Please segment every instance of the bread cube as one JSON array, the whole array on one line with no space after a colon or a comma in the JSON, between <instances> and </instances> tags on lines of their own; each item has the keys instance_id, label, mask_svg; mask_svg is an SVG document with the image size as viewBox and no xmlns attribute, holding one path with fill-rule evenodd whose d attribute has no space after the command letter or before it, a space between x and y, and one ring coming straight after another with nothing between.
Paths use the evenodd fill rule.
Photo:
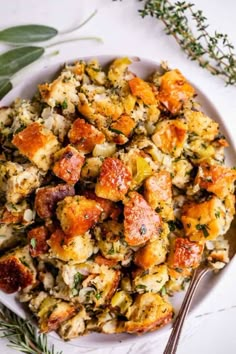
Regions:
<instances>
[{"instance_id":1,"label":"bread cube","mask_svg":"<svg viewBox=\"0 0 236 354\"><path fill-rule=\"evenodd\" d=\"M115 132L119 134L121 133L127 137L129 137L131 134L133 130L136 125L135 121L128 115L123 114L115 121L111 124L110 129Z\"/></svg>"},{"instance_id":2,"label":"bread cube","mask_svg":"<svg viewBox=\"0 0 236 354\"><path fill-rule=\"evenodd\" d=\"M160 295L152 293L144 293L137 296L133 305L129 308L127 316L129 321L124 322L124 332L141 334L146 332L155 330L167 324L172 320L173 314L173 309L170 303L163 299Z\"/></svg>"},{"instance_id":3,"label":"bread cube","mask_svg":"<svg viewBox=\"0 0 236 354\"><path fill-rule=\"evenodd\" d=\"M202 112L190 110L186 110L188 111L185 111L184 115L187 120L188 128L190 134L193 134L198 136L205 140L211 141L215 139L219 132L219 124L207 116Z\"/></svg>"},{"instance_id":4,"label":"bread cube","mask_svg":"<svg viewBox=\"0 0 236 354\"><path fill-rule=\"evenodd\" d=\"M148 241L157 239L161 231L161 219L159 215L150 207L143 197L139 193L135 192L131 192L129 195L129 200L125 203L124 214L124 233L126 242L131 246L139 246L144 245L144 243Z\"/></svg>"},{"instance_id":5,"label":"bread cube","mask_svg":"<svg viewBox=\"0 0 236 354\"><path fill-rule=\"evenodd\" d=\"M183 238L177 237L179 238L174 239L171 243L170 251L168 259L168 265L173 268L176 269L193 268L197 268L200 264L204 247L204 244L189 241L187 238Z\"/></svg>"},{"instance_id":6,"label":"bread cube","mask_svg":"<svg viewBox=\"0 0 236 354\"><path fill-rule=\"evenodd\" d=\"M156 146L161 149L162 152L169 154L175 157L179 157L183 150L185 144L187 140L187 124L183 120L179 120L164 120L157 124L156 129L154 135L152 135L152 139Z\"/></svg>"},{"instance_id":7,"label":"bread cube","mask_svg":"<svg viewBox=\"0 0 236 354\"><path fill-rule=\"evenodd\" d=\"M53 155L60 147L59 143L55 135L49 130L39 123L35 122L26 127L26 128L14 136L12 142L19 150L21 154L25 156L31 161L39 168L45 171L49 169L51 164Z\"/></svg>"},{"instance_id":8,"label":"bread cube","mask_svg":"<svg viewBox=\"0 0 236 354\"><path fill-rule=\"evenodd\" d=\"M161 82L158 97L159 101L173 114L177 114L180 110L185 102L192 98L194 96L195 92L194 88L188 83L186 79L177 68L176 70L167 71L161 78Z\"/></svg>"},{"instance_id":9,"label":"bread cube","mask_svg":"<svg viewBox=\"0 0 236 354\"><path fill-rule=\"evenodd\" d=\"M54 187L54 186L43 187L37 190L35 198L35 208L37 213L42 219L47 218L49 218L53 216L55 212L57 204L60 200L62 200L67 196L74 196L75 192L74 187L69 185L64 184L60 184Z\"/></svg>"},{"instance_id":10,"label":"bread cube","mask_svg":"<svg viewBox=\"0 0 236 354\"><path fill-rule=\"evenodd\" d=\"M131 173L123 163L123 162L116 158L111 158L109 157L105 159L102 165L99 178L95 188L95 192L98 197L104 198L116 202L123 199L125 195L128 191L132 178Z\"/></svg>"},{"instance_id":11,"label":"bread cube","mask_svg":"<svg viewBox=\"0 0 236 354\"><path fill-rule=\"evenodd\" d=\"M191 241L198 241L211 240L216 238L220 235L224 234L227 230L228 225L227 220L227 212L225 206L220 199L214 196L209 200L205 201L201 203L190 203L184 205L181 220L183 224L184 229L186 236L190 238Z\"/></svg>"},{"instance_id":12,"label":"bread cube","mask_svg":"<svg viewBox=\"0 0 236 354\"><path fill-rule=\"evenodd\" d=\"M66 235L71 237L79 235L82 235L98 222L100 216L102 212L102 208L96 201L88 199L82 196L73 196L75 197L68 196L63 200L58 203L57 211L56 212L62 228Z\"/></svg>"},{"instance_id":13,"label":"bread cube","mask_svg":"<svg viewBox=\"0 0 236 354\"><path fill-rule=\"evenodd\" d=\"M17 248L13 251L0 257L0 289L7 293L13 293L17 291L36 284L36 270L33 264L32 259L29 253L29 248L30 247L26 246L22 248Z\"/></svg>"},{"instance_id":14,"label":"bread cube","mask_svg":"<svg viewBox=\"0 0 236 354\"><path fill-rule=\"evenodd\" d=\"M128 81L131 92L133 95L141 99L142 100L144 104L148 105L157 104L157 100L156 99L153 91L150 84L146 82L140 78L138 77L136 77Z\"/></svg>"},{"instance_id":15,"label":"bread cube","mask_svg":"<svg viewBox=\"0 0 236 354\"><path fill-rule=\"evenodd\" d=\"M165 262L166 258L167 251L168 245L168 241L165 237L164 239L160 237L156 240L152 242L147 242L147 244L146 245L135 252L134 261L135 264L140 267L144 269L148 269L151 267Z\"/></svg>"},{"instance_id":16,"label":"bread cube","mask_svg":"<svg viewBox=\"0 0 236 354\"><path fill-rule=\"evenodd\" d=\"M157 265L145 271L141 269L137 270L135 273L135 275L132 283L134 291L138 292L139 293L149 292L156 293L160 291L168 280L169 279L167 266L164 264L162 265Z\"/></svg>"},{"instance_id":17,"label":"bread cube","mask_svg":"<svg viewBox=\"0 0 236 354\"><path fill-rule=\"evenodd\" d=\"M85 159L85 157L74 148L72 146L68 145L66 147L60 150L56 153L54 157L56 161L55 162L53 167L53 171L55 175L63 180L69 184L74 184L79 180L82 167L84 163Z\"/></svg>"},{"instance_id":18,"label":"bread cube","mask_svg":"<svg viewBox=\"0 0 236 354\"><path fill-rule=\"evenodd\" d=\"M236 171L230 168L224 166L218 165L210 165L206 163L203 163L199 165L198 173L195 179L194 183L200 187L201 189L205 189L209 192L213 193L220 198L225 198L229 194L234 193L234 183L236 179Z\"/></svg>"},{"instance_id":19,"label":"bread cube","mask_svg":"<svg viewBox=\"0 0 236 354\"><path fill-rule=\"evenodd\" d=\"M27 237L29 245L29 251L32 258L36 257L42 254L46 253L49 247L47 243L48 235L48 231L45 226L40 226L30 230L27 235Z\"/></svg>"},{"instance_id":20,"label":"bread cube","mask_svg":"<svg viewBox=\"0 0 236 354\"><path fill-rule=\"evenodd\" d=\"M97 129L92 125L88 123L83 119L78 118L74 121L68 134L69 139L71 144L73 144L79 152L86 154L91 153L94 148L96 144L101 144L105 142L105 138L104 134Z\"/></svg>"},{"instance_id":21,"label":"bread cube","mask_svg":"<svg viewBox=\"0 0 236 354\"><path fill-rule=\"evenodd\" d=\"M77 307L76 310L76 315L71 318L70 319L65 321L60 325L58 333L59 333L60 337L64 339L65 340L76 338L81 335L85 334L86 328L86 323L85 321L90 319L90 318L87 314L85 309L81 304L78 309Z\"/></svg>"}]
</instances>

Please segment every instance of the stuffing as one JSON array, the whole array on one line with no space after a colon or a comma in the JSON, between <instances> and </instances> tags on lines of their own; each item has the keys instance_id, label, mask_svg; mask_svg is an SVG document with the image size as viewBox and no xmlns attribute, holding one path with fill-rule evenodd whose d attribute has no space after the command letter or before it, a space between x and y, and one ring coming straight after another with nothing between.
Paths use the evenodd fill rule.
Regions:
<instances>
[{"instance_id":1,"label":"stuffing","mask_svg":"<svg viewBox=\"0 0 236 354\"><path fill-rule=\"evenodd\" d=\"M119 313L123 314L124 315L132 304L133 301L131 296L126 292L122 290L118 291L116 291L111 300L111 306L114 308L119 308Z\"/></svg>"},{"instance_id":2,"label":"stuffing","mask_svg":"<svg viewBox=\"0 0 236 354\"><path fill-rule=\"evenodd\" d=\"M80 308L76 308L76 315L75 315L68 320L64 321L60 326L59 329L59 333L60 337L66 340L72 339L84 334L86 330L86 321L90 319L90 318L86 312L85 308L81 305L80 304Z\"/></svg>"},{"instance_id":3,"label":"stuffing","mask_svg":"<svg viewBox=\"0 0 236 354\"><path fill-rule=\"evenodd\" d=\"M38 215L43 219L52 217L56 209L57 205L57 203L65 198L65 197L70 196L74 196L75 192L74 187L69 185L63 184L59 184L56 186L51 186L39 188L36 192L35 201L35 209Z\"/></svg>"},{"instance_id":4,"label":"stuffing","mask_svg":"<svg viewBox=\"0 0 236 354\"><path fill-rule=\"evenodd\" d=\"M170 322L173 316L173 309L169 302L163 299L160 295L151 293L147 293L143 294L139 294L136 298L133 305L129 308L127 318L128 316L128 321L124 322L124 331L130 333L144 333L148 331L152 331L165 325Z\"/></svg>"},{"instance_id":5,"label":"stuffing","mask_svg":"<svg viewBox=\"0 0 236 354\"><path fill-rule=\"evenodd\" d=\"M55 113L51 107L46 107L42 112L41 117L42 115L42 119L39 119L39 122L45 126L48 130L52 131L54 135L58 137L59 142L63 142L67 134L71 124L71 121L63 116L63 115L56 113Z\"/></svg>"},{"instance_id":6,"label":"stuffing","mask_svg":"<svg viewBox=\"0 0 236 354\"><path fill-rule=\"evenodd\" d=\"M222 201L216 197L212 197L211 199L201 203L188 203L183 206L183 211L181 219L184 229L186 236L190 238L191 241L199 241L210 240L214 239L220 235L224 234L227 230L226 208Z\"/></svg>"},{"instance_id":7,"label":"stuffing","mask_svg":"<svg viewBox=\"0 0 236 354\"><path fill-rule=\"evenodd\" d=\"M85 159L85 157L74 148L70 145L67 145L66 147L58 151L54 156L55 163L54 163L53 167L53 171L55 175L65 181L66 183L71 184L75 184L79 180L82 167L84 163Z\"/></svg>"},{"instance_id":8,"label":"stuffing","mask_svg":"<svg viewBox=\"0 0 236 354\"><path fill-rule=\"evenodd\" d=\"M86 66L86 68L85 70L91 80L94 84L103 85L106 83L106 76L101 67L99 63L96 59L92 59Z\"/></svg>"},{"instance_id":9,"label":"stuffing","mask_svg":"<svg viewBox=\"0 0 236 354\"><path fill-rule=\"evenodd\" d=\"M149 105L153 105L157 103L154 93L151 86L146 82L140 78L138 77L136 77L128 81L128 83L132 94L142 100L144 104Z\"/></svg>"},{"instance_id":10,"label":"stuffing","mask_svg":"<svg viewBox=\"0 0 236 354\"><path fill-rule=\"evenodd\" d=\"M115 132L119 134L123 134L127 137L129 137L132 133L133 129L134 129L136 124L134 120L128 115L123 114L115 121L111 124L110 129Z\"/></svg>"},{"instance_id":11,"label":"stuffing","mask_svg":"<svg viewBox=\"0 0 236 354\"><path fill-rule=\"evenodd\" d=\"M202 256L204 247L204 244L189 241L187 238L175 238L170 244L170 251L168 259L168 265L173 268L176 269L176 268L180 269L187 268L194 268L198 267L201 261Z\"/></svg>"},{"instance_id":12,"label":"stuffing","mask_svg":"<svg viewBox=\"0 0 236 354\"><path fill-rule=\"evenodd\" d=\"M10 253L4 255L0 257L0 289L8 293L13 293L21 289L25 289L27 287L36 285L36 270L33 264L32 259L29 253L29 248L30 247L26 246L22 248L17 248Z\"/></svg>"},{"instance_id":13,"label":"stuffing","mask_svg":"<svg viewBox=\"0 0 236 354\"><path fill-rule=\"evenodd\" d=\"M126 242L131 246L140 246L149 240L153 240L157 239L160 233L161 225L161 219L159 215L149 206L143 197L139 193L135 192L131 192L129 195L129 200L125 203L124 214L124 233Z\"/></svg>"},{"instance_id":14,"label":"stuffing","mask_svg":"<svg viewBox=\"0 0 236 354\"><path fill-rule=\"evenodd\" d=\"M103 158L99 157L87 157L81 171L81 178L84 179L94 179L99 176L101 165L102 167L103 162Z\"/></svg>"},{"instance_id":15,"label":"stuffing","mask_svg":"<svg viewBox=\"0 0 236 354\"><path fill-rule=\"evenodd\" d=\"M102 208L95 200L91 200L86 198L82 196L75 196L73 197L67 197L59 203L58 204L56 212L58 218L61 224L61 226L66 235L70 237L82 235L98 222L100 216L102 212Z\"/></svg>"},{"instance_id":16,"label":"stuffing","mask_svg":"<svg viewBox=\"0 0 236 354\"><path fill-rule=\"evenodd\" d=\"M163 265L158 265L151 267L151 268L144 271L141 269L139 269L134 272L134 276L132 284L135 291L139 293L152 292L156 293L160 291L168 280L169 279L167 267L164 263Z\"/></svg>"},{"instance_id":17,"label":"stuffing","mask_svg":"<svg viewBox=\"0 0 236 354\"><path fill-rule=\"evenodd\" d=\"M22 224L26 226L33 222L35 215L35 213L30 209L30 205L25 201L27 200L24 200L17 204L7 203L6 203L3 208L0 217L0 223L9 224Z\"/></svg>"},{"instance_id":18,"label":"stuffing","mask_svg":"<svg viewBox=\"0 0 236 354\"><path fill-rule=\"evenodd\" d=\"M75 236L72 238L68 239L68 237L64 234L62 230L57 229L51 236L48 242L50 248L49 252L50 252L51 257L59 259L66 262L79 263L85 262L93 253L94 249L94 243L89 233L88 232L81 236Z\"/></svg>"},{"instance_id":19,"label":"stuffing","mask_svg":"<svg viewBox=\"0 0 236 354\"><path fill-rule=\"evenodd\" d=\"M12 123L12 108L8 107L0 107L0 132L6 127L11 125Z\"/></svg>"},{"instance_id":20,"label":"stuffing","mask_svg":"<svg viewBox=\"0 0 236 354\"><path fill-rule=\"evenodd\" d=\"M171 70L166 72L160 79L160 86L158 96L158 98L162 105L174 115L178 113L182 107L185 102L186 102L194 96L195 92L194 88L189 84L185 78L178 69L174 69L176 70Z\"/></svg>"},{"instance_id":21,"label":"stuffing","mask_svg":"<svg viewBox=\"0 0 236 354\"><path fill-rule=\"evenodd\" d=\"M45 226L40 226L30 230L27 235L27 239L29 244L29 252L31 256L33 258L45 253L48 251L48 246L47 242L48 236L48 231Z\"/></svg>"},{"instance_id":22,"label":"stuffing","mask_svg":"<svg viewBox=\"0 0 236 354\"><path fill-rule=\"evenodd\" d=\"M97 129L92 125L88 123L86 123L84 119L79 118L74 121L68 134L69 139L71 144L73 144L79 152L86 154L91 153L94 148L97 144L101 144L105 142L105 138L104 134Z\"/></svg>"},{"instance_id":23,"label":"stuffing","mask_svg":"<svg viewBox=\"0 0 236 354\"><path fill-rule=\"evenodd\" d=\"M218 197L222 199L228 195L234 192L234 183L236 180L236 171L230 168L225 167L220 165L210 165L206 163L201 163L198 168L198 173L195 179L194 183L200 187L201 189L205 189L209 192L214 193Z\"/></svg>"},{"instance_id":24,"label":"stuffing","mask_svg":"<svg viewBox=\"0 0 236 354\"><path fill-rule=\"evenodd\" d=\"M172 180L172 184L177 187L183 190L190 181L190 177L193 167L191 163L186 159L184 157L180 157L176 159L175 159L172 164L172 176L173 174Z\"/></svg>"},{"instance_id":25,"label":"stuffing","mask_svg":"<svg viewBox=\"0 0 236 354\"><path fill-rule=\"evenodd\" d=\"M187 121L189 134L191 135L192 133L193 137L198 136L202 138L200 139L211 141L215 139L219 132L219 124L214 121L203 113L198 111L187 110L183 113Z\"/></svg>"},{"instance_id":26,"label":"stuffing","mask_svg":"<svg viewBox=\"0 0 236 354\"><path fill-rule=\"evenodd\" d=\"M173 219L173 213L172 190L172 185L171 176L169 172L165 171L161 171L147 178L144 182L144 196L149 205L155 210L164 218L168 220Z\"/></svg>"},{"instance_id":27,"label":"stuffing","mask_svg":"<svg viewBox=\"0 0 236 354\"><path fill-rule=\"evenodd\" d=\"M176 120L165 120L157 124L156 129L153 135L152 134L152 139L156 146L161 149L162 152L169 154L176 158L180 156L183 151L184 146L187 140L187 124L183 120L179 120L175 119Z\"/></svg>"},{"instance_id":28,"label":"stuffing","mask_svg":"<svg viewBox=\"0 0 236 354\"><path fill-rule=\"evenodd\" d=\"M58 141L55 135L49 130L39 123L36 122L31 124L26 128L19 133L14 136L12 142L19 150L21 154L25 156L39 168L44 171L48 170L52 162L52 157L54 153L58 150L60 146Z\"/></svg>"},{"instance_id":29,"label":"stuffing","mask_svg":"<svg viewBox=\"0 0 236 354\"><path fill-rule=\"evenodd\" d=\"M106 158L101 167L99 178L95 188L95 192L98 197L104 198L116 202L120 200L124 199L125 194L128 192L129 186L131 182L131 174L124 164L119 159L115 158Z\"/></svg>"},{"instance_id":30,"label":"stuffing","mask_svg":"<svg viewBox=\"0 0 236 354\"><path fill-rule=\"evenodd\" d=\"M11 248L15 246L21 241L23 236L21 232L18 232L21 230L15 230L12 224L5 224L7 223L1 224L0 222L0 236L1 234L0 241L0 250L2 251Z\"/></svg>"},{"instance_id":31,"label":"stuffing","mask_svg":"<svg viewBox=\"0 0 236 354\"><path fill-rule=\"evenodd\" d=\"M131 63L131 61L129 58L125 57L123 58L119 58L114 60L109 67L108 74L108 78L114 87L121 86L124 84L125 80L125 76L127 72L128 67Z\"/></svg>"}]
</instances>

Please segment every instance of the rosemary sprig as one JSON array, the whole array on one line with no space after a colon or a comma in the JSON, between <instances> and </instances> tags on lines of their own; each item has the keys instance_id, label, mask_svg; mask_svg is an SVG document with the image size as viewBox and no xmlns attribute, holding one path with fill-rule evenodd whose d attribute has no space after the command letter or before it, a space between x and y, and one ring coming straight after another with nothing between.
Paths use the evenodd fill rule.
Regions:
<instances>
[{"instance_id":1,"label":"rosemary sprig","mask_svg":"<svg viewBox=\"0 0 236 354\"><path fill-rule=\"evenodd\" d=\"M201 10L195 10L194 4L183 1L179 1L172 3L168 0L148 0L139 12L142 17L151 16L161 20L165 26L165 31L167 35L172 35L191 60L196 60L201 67L205 68L213 75L217 75L223 78L227 85L236 85L236 56L234 52L234 48L227 35L216 31L211 35L208 29L207 19Z\"/></svg>"},{"instance_id":2,"label":"rosemary sprig","mask_svg":"<svg viewBox=\"0 0 236 354\"><path fill-rule=\"evenodd\" d=\"M53 345L49 348L46 334L39 333L36 327L33 326L30 322L19 317L8 309L1 305L0 314L0 338L7 338L10 343L9 347L26 354L62 354L62 352L56 352Z\"/></svg>"}]
</instances>

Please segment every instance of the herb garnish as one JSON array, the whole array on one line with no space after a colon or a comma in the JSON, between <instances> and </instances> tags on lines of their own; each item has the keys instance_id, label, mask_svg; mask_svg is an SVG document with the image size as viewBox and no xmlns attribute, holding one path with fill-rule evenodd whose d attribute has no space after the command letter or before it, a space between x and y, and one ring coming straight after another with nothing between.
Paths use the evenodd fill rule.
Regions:
<instances>
[{"instance_id":1,"label":"herb garnish","mask_svg":"<svg viewBox=\"0 0 236 354\"><path fill-rule=\"evenodd\" d=\"M197 230L201 230L203 233L204 237L208 237L209 235L208 229L209 230L210 230L209 226L206 224L197 224L196 227Z\"/></svg>"}]
</instances>

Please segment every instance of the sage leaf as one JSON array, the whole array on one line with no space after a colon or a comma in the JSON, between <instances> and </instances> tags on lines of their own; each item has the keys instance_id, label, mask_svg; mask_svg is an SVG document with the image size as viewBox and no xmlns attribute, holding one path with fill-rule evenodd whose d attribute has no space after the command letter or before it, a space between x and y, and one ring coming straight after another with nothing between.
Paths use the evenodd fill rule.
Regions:
<instances>
[{"instance_id":1,"label":"sage leaf","mask_svg":"<svg viewBox=\"0 0 236 354\"><path fill-rule=\"evenodd\" d=\"M0 99L2 99L12 88L13 87L12 84L9 79L5 78L7 79L0 79Z\"/></svg>"},{"instance_id":2,"label":"sage leaf","mask_svg":"<svg viewBox=\"0 0 236 354\"><path fill-rule=\"evenodd\" d=\"M26 47L22 47L11 50L4 53L0 55L0 76L10 76L12 75L24 67L28 65L36 60L43 55L45 51L43 47L32 46L28 46Z\"/></svg>"},{"instance_id":3,"label":"sage leaf","mask_svg":"<svg viewBox=\"0 0 236 354\"><path fill-rule=\"evenodd\" d=\"M0 32L0 41L11 43L15 43L19 44L46 41L54 37L58 34L58 31L54 28L42 25L37 25L31 24L33 25L28 25L16 26L5 29L1 31Z\"/></svg>"}]
</instances>

